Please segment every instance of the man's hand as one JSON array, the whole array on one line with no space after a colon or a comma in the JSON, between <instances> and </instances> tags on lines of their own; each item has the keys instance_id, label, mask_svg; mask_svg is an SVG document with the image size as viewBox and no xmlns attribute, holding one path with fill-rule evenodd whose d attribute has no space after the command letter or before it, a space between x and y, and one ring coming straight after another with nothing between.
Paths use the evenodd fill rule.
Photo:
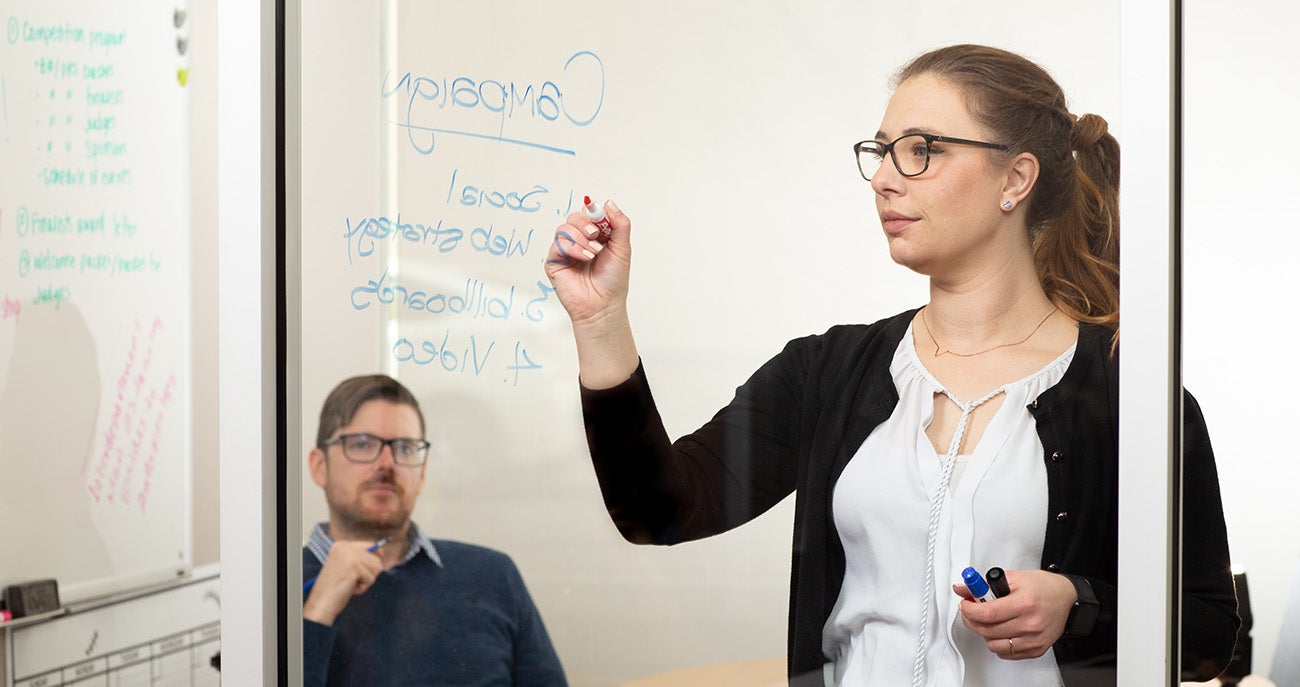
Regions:
<instances>
[{"instance_id":1,"label":"man's hand","mask_svg":"<svg viewBox=\"0 0 1300 687\"><path fill-rule=\"evenodd\" d=\"M335 541L303 606L303 618L324 625L331 625L350 601L352 596L362 594L372 585L383 568L383 563L378 553L369 550L374 542L364 541Z\"/></svg>"}]
</instances>

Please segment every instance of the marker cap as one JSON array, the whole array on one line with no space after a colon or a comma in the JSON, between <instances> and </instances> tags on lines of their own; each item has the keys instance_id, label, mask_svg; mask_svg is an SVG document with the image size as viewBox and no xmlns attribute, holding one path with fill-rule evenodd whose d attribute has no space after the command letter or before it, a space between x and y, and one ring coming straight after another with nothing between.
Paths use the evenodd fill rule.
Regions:
<instances>
[{"instance_id":1,"label":"marker cap","mask_svg":"<svg viewBox=\"0 0 1300 687\"><path fill-rule=\"evenodd\" d=\"M996 597L1003 597L1010 594L1009 586L1006 579L1005 572L1001 567L994 566L990 568L985 574L985 578L990 588Z\"/></svg>"},{"instance_id":2,"label":"marker cap","mask_svg":"<svg viewBox=\"0 0 1300 687\"><path fill-rule=\"evenodd\" d=\"M964 582L972 594L976 599L980 599L990 592L988 585L978 571L972 567L968 567L962 571L962 577Z\"/></svg>"}]
</instances>

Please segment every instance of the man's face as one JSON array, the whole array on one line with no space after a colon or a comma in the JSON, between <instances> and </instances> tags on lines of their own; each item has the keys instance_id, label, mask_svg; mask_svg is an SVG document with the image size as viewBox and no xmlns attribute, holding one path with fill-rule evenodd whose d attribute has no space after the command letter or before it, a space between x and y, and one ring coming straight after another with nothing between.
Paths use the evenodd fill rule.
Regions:
<instances>
[{"instance_id":1,"label":"man's face","mask_svg":"<svg viewBox=\"0 0 1300 687\"><path fill-rule=\"evenodd\" d=\"M313 480L324 489L330 513L331 535L334 539L369 539L403 531L408 523L416 501L424 485L425 464L418 467L399 465L394 462L391 446L384 446L377 459L370 463L359 463L346 458L341 443L333 443L322 449L314 448L308 457ZM419 416L414 408L380 399L373 399L363 404L349 423L335 432L333 436L364 433L379 439L422 439Z\"/></svg>"}]
</instances>

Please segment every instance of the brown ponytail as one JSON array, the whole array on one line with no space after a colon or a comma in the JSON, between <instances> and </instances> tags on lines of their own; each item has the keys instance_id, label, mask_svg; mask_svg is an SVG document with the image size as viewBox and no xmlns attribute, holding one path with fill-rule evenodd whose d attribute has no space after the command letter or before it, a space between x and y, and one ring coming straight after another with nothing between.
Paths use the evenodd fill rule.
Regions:
<instances>
[{"instance_id":1,"label":"brown ponytail","mask_svg":"<svg viewBox=\"0 0 1300 687\"><path fill-rule=\"evenodd\" d=\"M1040 175L1028 198L1028 221L1039 278L1049 299L1063 312L1077 320L1118 328L1118 231L1119 145L1102 117L1090 114L1077 118L1069 113L1061 88L1044 69L1021 56L999 49L976 45L955 45L931 51L911 61L895 76L895 84L926 73L955 85L963 92L969 112L991 133L992 139L1009 147L1008 157L1027 151L1039 160Z\"/></svg>"}]
</instances>

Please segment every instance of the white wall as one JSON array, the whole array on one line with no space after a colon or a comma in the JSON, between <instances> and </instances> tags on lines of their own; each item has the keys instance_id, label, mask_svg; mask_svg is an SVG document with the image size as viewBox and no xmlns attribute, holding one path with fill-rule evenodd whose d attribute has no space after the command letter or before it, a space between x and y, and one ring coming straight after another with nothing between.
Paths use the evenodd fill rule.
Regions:
<instances>
[{"instance_id":1,"label":"white wall","mask_svg":"<svg viewBox=\"0 0 1300 687\"><path fill-rule=\"evenodd\" d=\"M1184 179L1184 383L1203 406L1217 457L1233 562L1247 573L1254 617L1254 673L1267 675L1276 653L1296 653L1300 646L1277 647L1278 634L1300 560L1300 539L1293 534L1300 523L1300 464L1294 444L1300 371L1294 348L1297 257L1300 252L1300 207L1294 202L1300 178L1300 138L1295 131L1295 113L1300 110L1300 58L1293 30L1300 22L1300 4L1275 0L1216 0L1185 3L1186 29Z\"/></svg>"}]
</instances>

